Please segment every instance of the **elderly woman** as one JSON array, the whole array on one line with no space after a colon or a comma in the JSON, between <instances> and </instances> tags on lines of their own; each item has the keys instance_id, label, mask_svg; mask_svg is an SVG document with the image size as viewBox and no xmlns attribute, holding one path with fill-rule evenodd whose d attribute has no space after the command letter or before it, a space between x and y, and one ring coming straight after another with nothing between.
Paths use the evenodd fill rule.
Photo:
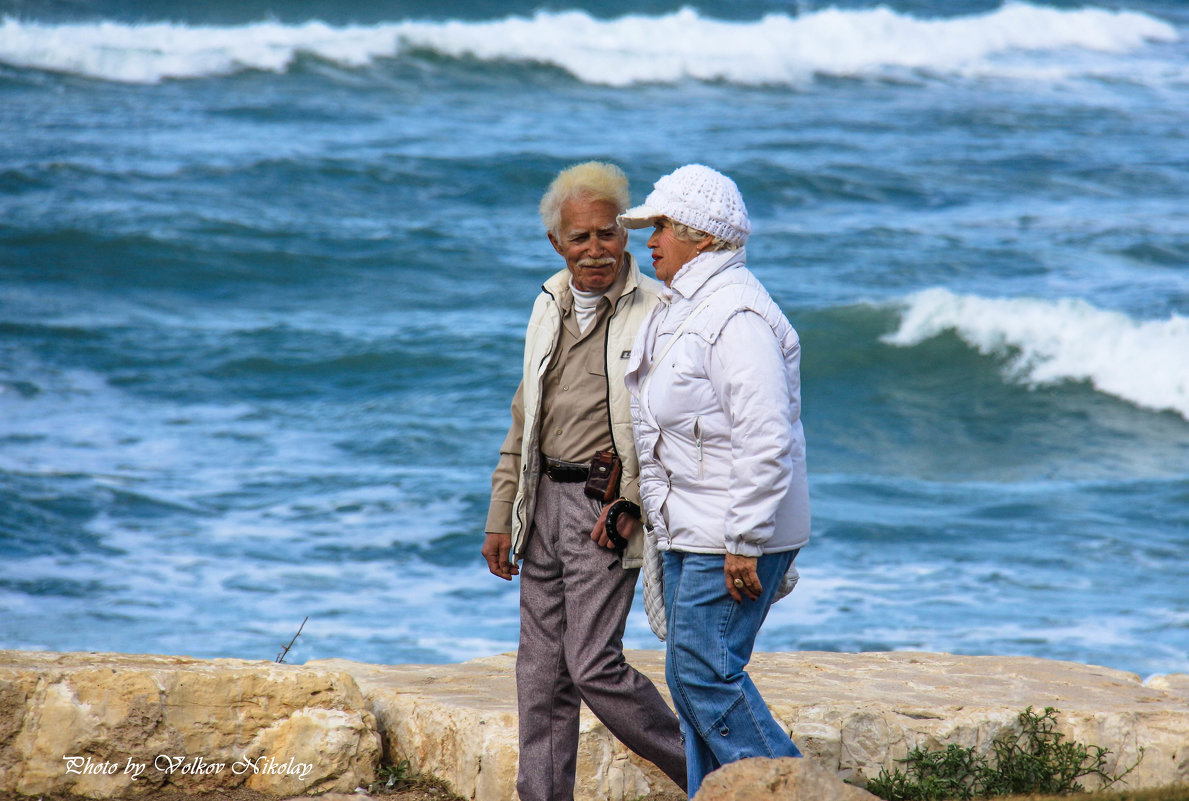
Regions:
<instances>
[{"instance_id":1,"label":"elderly woman","mask_svg":"<svg viewBox=\"0 0 1189 801\"><path fill-rule=\"evenodd\" d=\"M799 337L780 309L747 267L743 246L751 229L746 208L734 181L711 168L692 163L660 179L644 203L617 218L626 228L654 227L648 242L657 278L665 284L656 307L641 329L630 357L626 381L633 398L634 435L641 468L641 498L650 530L649 543L663 559L663 620L650 613L653 629L667 641L666 676L684 733L690 798L696 793L705 775L724 764L747 757L801 756L798 749L772 715L745 670L758 632L772 603L795 582L794 557L808 541L810 526L803 429L800 420ZM634 521L616 514L615 529L629 532ZM658 595L646 574L645 595Z\"/></svg>"}]
</instances>

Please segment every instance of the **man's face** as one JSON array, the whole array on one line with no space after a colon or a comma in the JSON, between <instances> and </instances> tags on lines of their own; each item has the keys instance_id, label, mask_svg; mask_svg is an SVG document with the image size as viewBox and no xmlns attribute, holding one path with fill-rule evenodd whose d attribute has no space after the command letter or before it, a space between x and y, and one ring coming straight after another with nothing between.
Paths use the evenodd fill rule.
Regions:
<instances>
[{"instance_id":1,"label":"man's face","mask_svg":"<svg viewBox=\"0 0 1189 801\"><path fill-rule=\"evenodd\" d=\"M555 249L565 260L576 289L588 292L604 292L614 283L622 267L628 232L616 223L617 210L614 204L604 200L573 198L561 206L559 234L549 233L549 238Z\"/></svg>"}]
</instances>

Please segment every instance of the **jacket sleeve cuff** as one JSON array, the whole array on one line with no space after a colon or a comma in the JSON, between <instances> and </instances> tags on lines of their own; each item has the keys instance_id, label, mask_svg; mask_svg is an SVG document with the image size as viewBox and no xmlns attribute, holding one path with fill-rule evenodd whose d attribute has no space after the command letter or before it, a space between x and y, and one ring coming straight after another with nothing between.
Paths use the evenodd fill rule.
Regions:
<instances>
[{"instance_id":1,"label":"jacket sleeve cuff","mask_svg":"<svg viewBox=\"0 0 1189 801\"><path fill-rule=\"evenodd\" d=\"M741 535L736 535L727 539L726 547L728 552L740 556L756 558L764 555L763 546L745 541Z\"/></svg>"},{"instance_id":2,"label":"jacket sleeve cuff","mask_svg":"<svg viewBox=\"0 0 1189 801\"><path fill-rule=\"evenodd\" d=\"M485 533L510 534L512 529L512 503L493 499L489 508L485 529Z\"/></svg>"}]
</instances>

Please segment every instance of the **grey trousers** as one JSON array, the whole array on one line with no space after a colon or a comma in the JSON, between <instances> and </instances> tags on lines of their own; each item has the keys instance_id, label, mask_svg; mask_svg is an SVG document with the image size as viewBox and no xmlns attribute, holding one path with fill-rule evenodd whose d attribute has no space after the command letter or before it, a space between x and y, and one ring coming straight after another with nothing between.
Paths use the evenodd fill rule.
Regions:
<instances>
[{"instance_id":1,"label":"grey trousers","mask_svg":"<svg viewBox=\"0 0 1189 801\"><path fill-rule=\"evenodd\" d=\"M520 573L521 632L516 667L519 720L519 770L517 786L520 801L573 801L581 700L614 736L635 753L652 762L684 789L686 785L685 757L677 719L650 680L626 663L622 650L622 638L639 570L624 570L614 552L596 545L589 536L602 506L584 495L582 483L556 483L542 476L534 519Z\"/></svg>"}]
</instances>

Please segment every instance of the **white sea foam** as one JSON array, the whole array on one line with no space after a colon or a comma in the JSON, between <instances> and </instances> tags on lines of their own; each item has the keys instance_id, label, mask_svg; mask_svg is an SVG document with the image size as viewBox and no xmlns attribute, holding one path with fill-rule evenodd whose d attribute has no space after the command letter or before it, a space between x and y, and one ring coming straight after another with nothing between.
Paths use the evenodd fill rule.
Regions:
<instances>
[{"instance_id":1,"label":"white sea foam","mask_svg":"<svg viewBox=\"0 0 1189 801\"><path fill-rule=\"evenodd\" d=\"M898 346L912 346L950 329L982 353L1006 356L1009 375L1032 385L1085 380L1098 390L1147 409L1175 411L1189 421L1189 318L1174 314L1163 320L1136 320L1121 312L1099 309L1082 300L997 299L955 294L936 287L908 297L899 328L882 340Z\"/></svg>"},{"instance_id":2,"label":"white sea foam","mask_svg":"<svg viewBox=\"0 0 1189 801\"><path fill-rule=\"evenodd\" d=\"M365 26L336 27L313 21L299 25L265 22L233 27L205 27L166 23L127 25L111 22L51 25L6 18L0 24L0 62L10 65L132 83L224 75L248 69L282 72L303 52L347 67L360 67L379 58L398 58L411 49L429 50L448 57L547 64L565 70L582 81L616 86L690 79L756 85L797 85L819 74L866 77L909 70L943 75L1058 80L1081 77L1109 77L1129 80L1185 78L1187 68L1175 58L1139 69L1119 55L1136 52L1149 44L1179 41L1178 31L1168 23L1143 13L1089 8L1065 10L1012 1L988 14L942 19L920 19L881 7L865 10L827 9L795 17L773 13L753 22L731 22L705 17L690 9L659 16L632 15L605 21L580 11L552 12L481 22L396 22Z\"/></svg>"}]
</instances>

